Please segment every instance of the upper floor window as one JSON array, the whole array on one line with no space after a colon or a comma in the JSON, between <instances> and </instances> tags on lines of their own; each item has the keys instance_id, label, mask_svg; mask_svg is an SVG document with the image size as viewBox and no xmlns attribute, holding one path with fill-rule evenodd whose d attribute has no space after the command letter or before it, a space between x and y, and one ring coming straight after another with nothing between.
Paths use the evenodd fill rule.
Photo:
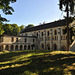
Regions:
<instances>
[{"instance_id":1,"label":"upper floor window","mask_svg":"<svg viewBox=\"0 0 75 75\"><path fill-rule=\"evenodd\" d=\"M37 38L38 36L38 31L37 33Z\"/></svg>"},{"instance_id":2,"label":"upper floor window","mask_svg":"<svg viewBox=\"0 0 75 75\"><path fill-rule=\"evenodd\" d=\"M57 39L56 35L55 37L55 41Z\"/></svg>"},{"instance_id":3,"label":"upper floor window","mask_svg":"<svg viewBox=\"0 0 75 75\"><path fill-rule=\"evenodd\" d=\"M35 42L35 39L33 39L33 42Z\"/></svg>"},{"instance_id":4,"label":"upper floor window","mask_svg":"<svg viewBox=\"0 0 75 75\"><path fill-rule=\"evenodd\" d=\"M27 41L25 37L25 43Z\"/></svg>"},{"instance_id":5,"label":"upper floor window","mask_svg":"<svg viewBox=\"0 0 75 75\"><path fill-rule=\"evenodd\" d=\"M18 42L18 38L16 38L16 42Z\"/></svg>"},{"instance_id":6,"label":"upper floor window","mask_svg":"<svg viewBox=\"0 0 75 75\"><path fill-rule=\"evenodd\" d=\"M66 34L67 30L65 29L62 30L63 34Z\"/></svg>"},{"instance_id":7,"label":"upper floor window","mask_svg":"<svg viewBox=\"0 0 75 75\"><path fill-rule=\"evenodd\" d=\"M54 30L54 35L57 35L57 30Z\"/></svg>"},{"instance_id":8,"label":"upper floor window","mask_svg":"<svg viewBox=\"0 0 75 75\"><path fill-rule=\"evenodd\" d=\"M43 32L41 34L43 37Z\"/></svg>"},{"instance_id":9,"label":"upper floor window","mask_svg":"<svg viewBox=\"0 0 75 75\"><path fill-rule=\"evenodd\" d=\"M49 30L47 33L48 37L49 35Z\"/></svg>"},{"instance_id":10,"label":"upper floor window","mask_svg":"<svg viewBox=\"0 0 75 75\"><path fill-rule=\"evenodd\" d=\"M14 42L14 38L13 36L11 42Z\"/></svg>"}]
</instances>

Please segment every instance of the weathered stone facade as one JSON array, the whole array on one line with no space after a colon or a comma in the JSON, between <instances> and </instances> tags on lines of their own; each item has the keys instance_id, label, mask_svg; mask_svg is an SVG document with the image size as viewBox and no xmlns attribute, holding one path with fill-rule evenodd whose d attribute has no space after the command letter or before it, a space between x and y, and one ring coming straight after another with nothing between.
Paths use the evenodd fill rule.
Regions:
<instances>
[{"instance_id":1,"label":"weathered stone facade","mask_svg":"<svg viewBox=\"0 0 75 75\"><path fill-rule=\"evenodd\" d=\"M67 44L67 38L66 40L67 35L62 31L65 29L65 25L63 24L67 24L65 22L61 20L62 21L57 21L50 23L42 25L36 26L31 28L25 29L23 31L22 30L18 36L5 36L7 35L3 36L0 36L0 50L34 50L32 49L41 50L66 50L67 46L66 48Z\"/></svg>"},{"instance_id":2,"label":"weathered stone facade","mask_svg":"<svg viewBox=\"0 0 75 75\"><path fill-rule=\"evenodd\" d=\"M35 37L31 37L25 36L27 37L21 36L10 36L2 35L4 36L0 36L0 50L23 50L34 49L35 45L36 39ZM34 39L34 43L33 41Z\"/></svg>"}]
</instances>

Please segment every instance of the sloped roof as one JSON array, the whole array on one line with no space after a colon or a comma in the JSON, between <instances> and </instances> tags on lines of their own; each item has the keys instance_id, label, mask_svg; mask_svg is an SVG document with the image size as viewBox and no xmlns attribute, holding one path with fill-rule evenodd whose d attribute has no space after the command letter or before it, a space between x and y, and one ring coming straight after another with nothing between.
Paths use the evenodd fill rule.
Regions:
<instances>
[{"instance_id":1,"label":"sloped roof","mask_svg":"<svg viewBox=\"0 0 75 75\"><path fill-rule=\"evenodd\" d=\"M28 32L40 30L45 29L56 27L61 26L66 26L66 20L60 20L53 22L44 24L37 26L28 28L21 31L20 33Z\"/></svg>"}]
</instances>

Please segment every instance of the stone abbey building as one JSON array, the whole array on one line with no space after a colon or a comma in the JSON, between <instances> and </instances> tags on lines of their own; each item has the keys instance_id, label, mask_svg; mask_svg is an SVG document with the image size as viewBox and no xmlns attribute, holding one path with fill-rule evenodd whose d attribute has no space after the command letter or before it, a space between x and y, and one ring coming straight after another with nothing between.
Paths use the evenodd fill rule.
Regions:
<instances>
[{"instance_id":1,"label":"stone abbey building","mask_svg":"<svg viewBox=\"0 0 75 75\"><path fill-rule=\"evenodd\" d=\"M67 36L65 32L64 34L64 30L66 26L66 21L64 20L60 20L53 22L44 24L29 28L22 30L18 36L10 36L4 35L0 36L0 50L66 50L67 46L67 37L66 39Z\"/></svg>"}]
</instances>

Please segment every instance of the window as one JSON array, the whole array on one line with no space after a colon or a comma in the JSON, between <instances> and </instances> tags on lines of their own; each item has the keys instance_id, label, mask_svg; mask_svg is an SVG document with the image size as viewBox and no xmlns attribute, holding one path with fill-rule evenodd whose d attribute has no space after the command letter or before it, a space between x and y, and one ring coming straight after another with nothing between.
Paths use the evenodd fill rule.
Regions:
<instances>
[{"instance_id":1,"label":"window","mask_svg":"<svg viewBox=\"0 0 75 75\"><path fill-rule=\"evenodd\" d=\"M37 32L37 36L38 38L38 34Z\"/></svg>"},{"instance_id":2,"label":"window","mask_svg":"<svg viewBox=\"0 0 75 75\"><path fill-rule=\"evenodd\" d=\"M54 30L54 35L57 35L57 30Z\"/></svg>"},{"instance_id":3,"label":"window","mask_svg":"<svg viewBox=\"0 0 75 75\"><path fill-rule=\"evenodd\" d=\"M61 41L63 39L62 35L61 37Z\"/></svg>"},{"instance_id":4,"label":"window","mask_svg":"<svg viewBox=\"0 0 75 75\"><path fill-rule=\"evenodd\" d=\"M14 38L13 36L11 42L14 42Z\"/></svg>"},{"instance_id":5,"label":"window","mask_svg":"<svg viewBox=\"0 0 75 75\"><path fill-rule=\"evenodd\" d=\"M25 43L27 41L25 37Z\"/></svg>"},{"instance_id":6,"label":"window","mask_svg":"<svg viewBox=\"0 0 75 75\"><path fill-rule=\"evenodd\" d=\"M33 42L35 42L35 39L33 39Z\"/></svg>"},{"instance_id":7,"label":"window","mask_svg":"<svg viewBox=\"0 0 75 75\"><path fill-rule=\"evenodd\" d=\"M16 38L16 42L18 42L18 38Z\"/></svg>"},{"instance_id":8,"label":"window","mask_svg":"<svg viewBox=\"0 0 75 75\"><path fill-rule=\"evenodd\" d=\"M65 29L62 30L63 34L66 34L67 30Z\"/></svg>"},{"instance_id":9,"label":"window","mask_svg":"<svg viewBox=\"0 0 75 75\"><path fill-rule=\"evenodd\" d=\"M55 35L55 39L56 41L56 37Z\"/></svg>"},{"instance_id":10,"label":"window","mask_svg":"<svg viewBox=\"0 0 75 75\"><path fill-rule=\"evenodd\" d=\"M43 32L41 34L43 37Z\"/></svg>"},{"instance_id":11,"label":"window","mask_svg":"<svg viewBox=\"0 0 75 75\"><path fill-rule=\"evenodd\" d=\"M47 33L48 37L49 35L49 30Z\"/></svg>"}]
</instances>

